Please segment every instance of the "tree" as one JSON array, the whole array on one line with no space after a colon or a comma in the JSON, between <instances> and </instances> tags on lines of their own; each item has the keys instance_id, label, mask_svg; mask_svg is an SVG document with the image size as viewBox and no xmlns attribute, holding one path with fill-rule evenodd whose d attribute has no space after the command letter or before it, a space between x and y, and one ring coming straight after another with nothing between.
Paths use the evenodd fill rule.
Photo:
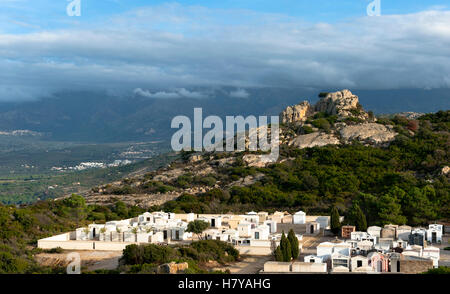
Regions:
<instances>
[{"instance_id":1,"label":"tree","mask_svg":"<svg viewBox=\"0 0 450 294\"><path fill-rule=\"evenodd\" d=\"M277 246L275 250L274 254L276 261L283 261L283 255L281 251L280 246Z\"/></svg>"},{"instance_id":2,"label":"tree","mask_svg":"<svg viewBox=\"0 0 450 294\"><path fill-rule=\"evenodd\" d=\"M358 204L363 211L365 212L366 220L368 224L374 224L379 221L378 220L378 201L376 197L374 195L370 194L363 193L359 193L358 198L357 196L358 202Z\"/></svg>"},{"instance_id":3,"label":"tree","mask_svg":"<svg viewBox=\"0 0 450 294\"><path fill-rule=\"evenodd\" d=\"M65 210L63 206L63 210L67 211L69 215L72 215L75 219L77 223L86 218L87 215L86 210L86 205L84 197L74 194L72 194L72 196L63 200L62 203L67 207Z\"/></svg>"},{"instance_id":4,"label":"tree","mask_svg":"<svg viewBox=\"0 0 450 294\"><path fill-rule=\"evenodd\" d=\"M73 194L70 197L63 200L63 204L66 206L73 208L84 208L86 207L85 198L79 195Z\"/></svg>"},{"instance_id":5,"label":"tree","mask_svg":"<svg viewBox=\"0 0 450 294\"><path fill-rule=\"evenodd\" d=\"M403 213L408 219L408 223L414 225L422 225L427 223L427 220L431 220L436 219L436 212L437 210L435 204L432 203L427 196L429 188L421 189L417 187L413 187L400 201Z\"/></svg>"},{"instance_id":6,"label":"tree","mask_svg":"<svg viewBox=\"0 0 450 294\"><path fill-rule=\"evenodd\" d=\"M197 235L199 239L202 239L202 233L209 227L209 223L206 222L201 220L195 220L193 221L188 223L187 232L191 232Z\"/></svg>"},{"instance_id":7,"label":"tree","mask_svg":"<svg viewBox=\"0 0 450 294\"><path fill-rule=\"evenodd\" d=\"M294 229L291 229L288 234L288 238L291 248L291 254L293 259L295 260L298 258L299 254L299 243L298 239L295 234L293 230Z\"/></svg>"},{"instance_id":8,"label":"tree","mask_svg":"<svg viewBox=\"0 0 450 294\"><path fill-rule=\"evenodd\" d=\"M121 217L125 218L128 217L128 209L125 203L121 201L117 201L115 204L115 211L118 216Z\"/></svg>"},{"instance_id":9,"label":"tree","mask_svg":"<svg viewBox=\"0 0 450 294\"><path fill-rule=\"evenodd\" d=\"M335 206L333 206L331 210L330 223L331 231L336 235L338 234L341 226L339 213L337 207Z\"/></svg>"},{"instance_id":10,"label":"tree","mask_svg":"<svg viewBox=\"0 0 450 294\"><path fill-rule=\"evenodd\" d=\"M357 206L356 219L356 226L359 231L366 231L367 229L367 221L365 215L359 206Z\"/></svg>"},{"instance_id":11,"label":"tree","mask_svg":"<svg viewBox=\"0 0 450 294\"><path fill-rule=\"evenodd\" d=\"M290 243L285 234L283 230L280 243L280 247L282 255L282 261L287 262L288 262L291 260L292 256L292 252Z\"/></svg>"},{"instance_id":12,"label":"tree","mask_svg":"<svg viewBox=\"0 0 450 294\"><path fill-rule=\"evenodd\" d=\"M382 224L389 224L389 223L401 225L406 223L407 219L402 214L401 205L399 204L397 199L393 197L388 194L386 194L379 199L379 211L378 215L380 220Z\"/></svg>"},{"instance_id":13,"label":"tree","mask_svg":"<svg viewBox=\"0 0 450 294\"><path fill-rule=\"evenodd\" d=\"M356 202L353 202L353 204L349 211L348 215L347 216L348 223L355 226L358 231L366 231L367 229L367 223L365 215L359 206Z\"/></svg>"}]
</instances>

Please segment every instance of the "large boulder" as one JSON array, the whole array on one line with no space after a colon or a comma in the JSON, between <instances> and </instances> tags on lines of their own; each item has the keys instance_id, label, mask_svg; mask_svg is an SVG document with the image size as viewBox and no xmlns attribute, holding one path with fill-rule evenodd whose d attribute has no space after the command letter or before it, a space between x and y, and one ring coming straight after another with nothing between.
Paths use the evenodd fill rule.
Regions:
<instances>
[{"instance_id":1,"label":"large boulder","mask_svg":"<svg viewBox=\"0 0 450 294\"><path fill-rule=\"evenodd\" d=\"M312 106L306 101L304 101L299 104L293 106L289 106L280 114L282 123L291 123L301 121L299 122L305 121L310 114L312 114L313 110Z\"/></svg>"},{"instance_id":2,"label":"large boulder","mask_svg":"<svg viewBox=\"0 0 450 294\"><path fill-rule=\"evenodd\" d=\"M321 132L315 132L308 134L304 135L300 135L291 141L290 141L289 145L292 145L299 148L310 148L318 146L319 147L329 145L336 145L340 144L340 142L338 138L332 134L328 134Z\"/></svg>"},{"instance_id":3,"label":"large boulder","mask_svg":"<svg viewBox=\"0 0 450 294\"><path fill-rule=\"evenodd\" d=\"M374 145L378 145L391 142L397 134L392 128L391 126L386 126L381 124L373 123L365 123L356 125L346 126L340 129L340 134L345 143L350 143L355 140L368 144Z\"/></svg>"},{"instance_id":4,"label":"large boulder","mask_svg":"<svg viewBox=\"0 0 450 294\"><path fill-rule=\"evenodd\" d=\"M360 105L358 96L352 94L352 92L346 89L345 90L339 91L333 93L329 93L318 101L313 109L317 112L322 112L326 113L330 115L337 115L338 117L361 116L362 119L369 117L362 109ZM359 112L355 112L355 110L359 110Z\"/></svg>"},{"instance_id":5,"label":"large boulder","mask_svg":"<svg viewBox=\"0 0 450 294\"><path fill-rule=\"evenodd\" d=\"M176 274L182 272L184 272L187 268L188 270L188 263L185 262L181 263L170 262L159 266L158 269L158 273L172 274Z\"/></svg>"}]
</instances>

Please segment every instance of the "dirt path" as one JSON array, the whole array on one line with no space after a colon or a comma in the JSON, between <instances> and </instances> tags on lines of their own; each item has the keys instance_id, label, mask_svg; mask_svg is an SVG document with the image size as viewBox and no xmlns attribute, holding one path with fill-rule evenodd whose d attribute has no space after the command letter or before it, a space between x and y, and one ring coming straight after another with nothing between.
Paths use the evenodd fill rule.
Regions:
<instances>
[{"instance_id":1,"label":"dirt path","mask_svg":"<svg viewBox=\"0 0 450 294\"><path fill-rule=\"evenodd\" d=\"M69 251L61 253L41 253L36 255L35 258L38 263L45 266L65 266L69 263L66 259L68 254L72 252L80 253L81 263L81 267L86 269L88 271L92 271L96 270L101 269L113 270L117 268L119 263L119 259L122 255L122 251Z\"/></svg>"}]
</instances>

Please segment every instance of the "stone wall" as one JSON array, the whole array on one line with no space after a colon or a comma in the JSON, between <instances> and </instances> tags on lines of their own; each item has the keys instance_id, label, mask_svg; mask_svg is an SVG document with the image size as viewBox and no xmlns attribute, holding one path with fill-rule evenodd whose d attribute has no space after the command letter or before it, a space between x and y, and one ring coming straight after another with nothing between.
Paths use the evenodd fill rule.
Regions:
<instances>
[{"instance_id":1,"label":"stone wall","mask_svg":"<svg viewBox=\"0 0 450 294\"><path fill-rule=\"evenodd\" d=\"M433 261L431 260L400 260L400 271L401 273L410 274L416 274L425 272L433 268Z\"/></svg>"},{"instance_id":2,"label":"stone wall","mask_svg":"<svg viewBox=\"0 0 450 294\"><path fill-rule=\"evenodd\" d=\"M111 251L122 251L127 245L134 244L140 244L133 242L112 242L90 241L78 241L73 240L67 241L59 241L43 239L38 241L38 248L45 249L51 249L59 247L65 250L88 250Z\"/></svg>"},{"instance_id":3,"label":"stone wall","mask_svg":"<svg viewBox=\"0 0 450 294\"><path fill-rule=\"evenodd\" d=\"M264 265L264 272L269 273L277 273L284 272L282 273L289 272L290 272L291 267L291 263L289 262L283 262L269 261L271 262L266 262Z\"/></svg>"}]
</instances>

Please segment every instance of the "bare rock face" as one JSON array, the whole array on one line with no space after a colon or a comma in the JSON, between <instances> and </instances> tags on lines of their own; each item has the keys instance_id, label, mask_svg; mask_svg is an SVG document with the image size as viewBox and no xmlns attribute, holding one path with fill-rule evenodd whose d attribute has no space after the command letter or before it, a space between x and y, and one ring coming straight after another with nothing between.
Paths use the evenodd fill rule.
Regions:
<instances>
[{"instance_id":1,"label":"bare rock face","mask_svg":"<svg viewBox=\"0 0 450 294\"><path fill-rule=\"evenodd\" d=\"M332 93L328 93L325 97L321 98L315 105L314 110L318 112L324 112L330 115L336 115L339 117L346 117L354 115L351 111L359 109L359 100L358 96L352 94L352 92L346 89L344 90ZM364 117L362 118L367 118L368 116L363 110L359 113Z\"/></svg>"},{"instance_id":2,"label":"bare rock face","mask_svg":"<svg viewBox=\"0 0 450 294\"><path fill-rule=\"evenodd\" d=\"M193 155L189 157L189 162L192 163L198 162L202 160L203 160L203 159L202 155L196 154Z\"/></svg>"},{"instance_id":3,"label":"bare rock face","mask_svg":"<svg viewBox=\"0 0 450 294\"><path fill-rule=\"evenodd\" d=\"M227 157L229 158L225 158L219 159L213 162L216 164L220 167L222 167L231 166L235 161L235 157Z\"/></svg>"},{"instance_id":4,"label":"bare rock face","mask_svg":"<svg viewBox=\"0 0 450 294\"><path fill-rule=\"evenodd\" d=\"M240 179L229 184L229 187L239 186L240 187L248 186L252 185L263 178L264 178L264 174L260 173L257 174L253 176L251 175L244 177L246 178L240 178Z\"/></svg>"},{"instance_id":5,"label":"bare rock face","mask_svg":"<svg viewBox=\"0 0 450 294\"><path fill-rule=\"evenodd\" d=\"M304 101L299 104L293 106L289 106L280 114L282 123L290 123L300 121L305 121L307 118L312 112L312 108L310 104L306 101Z\"/></svg>"},{"instance_id":6,"label":"bare rock face","mask_svg":"<svg viewBox=\"0 0 450 294\"><path fill-rule=\"evenodd\" d=\"M311 148L311 147L331 145L336 145L340 144L340 142L338 138L332 134L328 134L320 132L314 132L314 133L303 135L298 136L289 143L289 145L292 145L299 148Z\"/></svg>"},{"instance_id":7,"label":"bare rock face","mask_svg":"<svg viewBox=\"0 0 450 294\"><path fill-rule=\"evenodd\" d=\"M185 271L187 268L188 270L188 263L185 262L177 264L178 263L172 262L171 263L167 263L159 266L158 269L158 273L173 274L177 274L177 273Z\"/></svg>"},{"instance_id":8,"label":"bare rock face","mask_svg":"<svg viewBox=\"0 0 450 294\"><path fill-rule=\"evenodd\" d=\"M247 154L243 156L243 161L250 167L264 167L271 162L267 160L263 157L260 156L262 155L251 154Z\"/></svg>"},{"instance_id":9,"label":"bare rock face","mask_svg":"<svg viewBox=\"0 0 450 294\"><path fill-rule=\"evenodd\" d=\"M349 143L354 140L360 141L367 144L378 145L391 142L397 134L396 132L392 130L392 127L379 124L375 123L368 123L364 124L354 125L344 127L340 130L340 134L345 143Z\"/></svg>"}]
</instances>

